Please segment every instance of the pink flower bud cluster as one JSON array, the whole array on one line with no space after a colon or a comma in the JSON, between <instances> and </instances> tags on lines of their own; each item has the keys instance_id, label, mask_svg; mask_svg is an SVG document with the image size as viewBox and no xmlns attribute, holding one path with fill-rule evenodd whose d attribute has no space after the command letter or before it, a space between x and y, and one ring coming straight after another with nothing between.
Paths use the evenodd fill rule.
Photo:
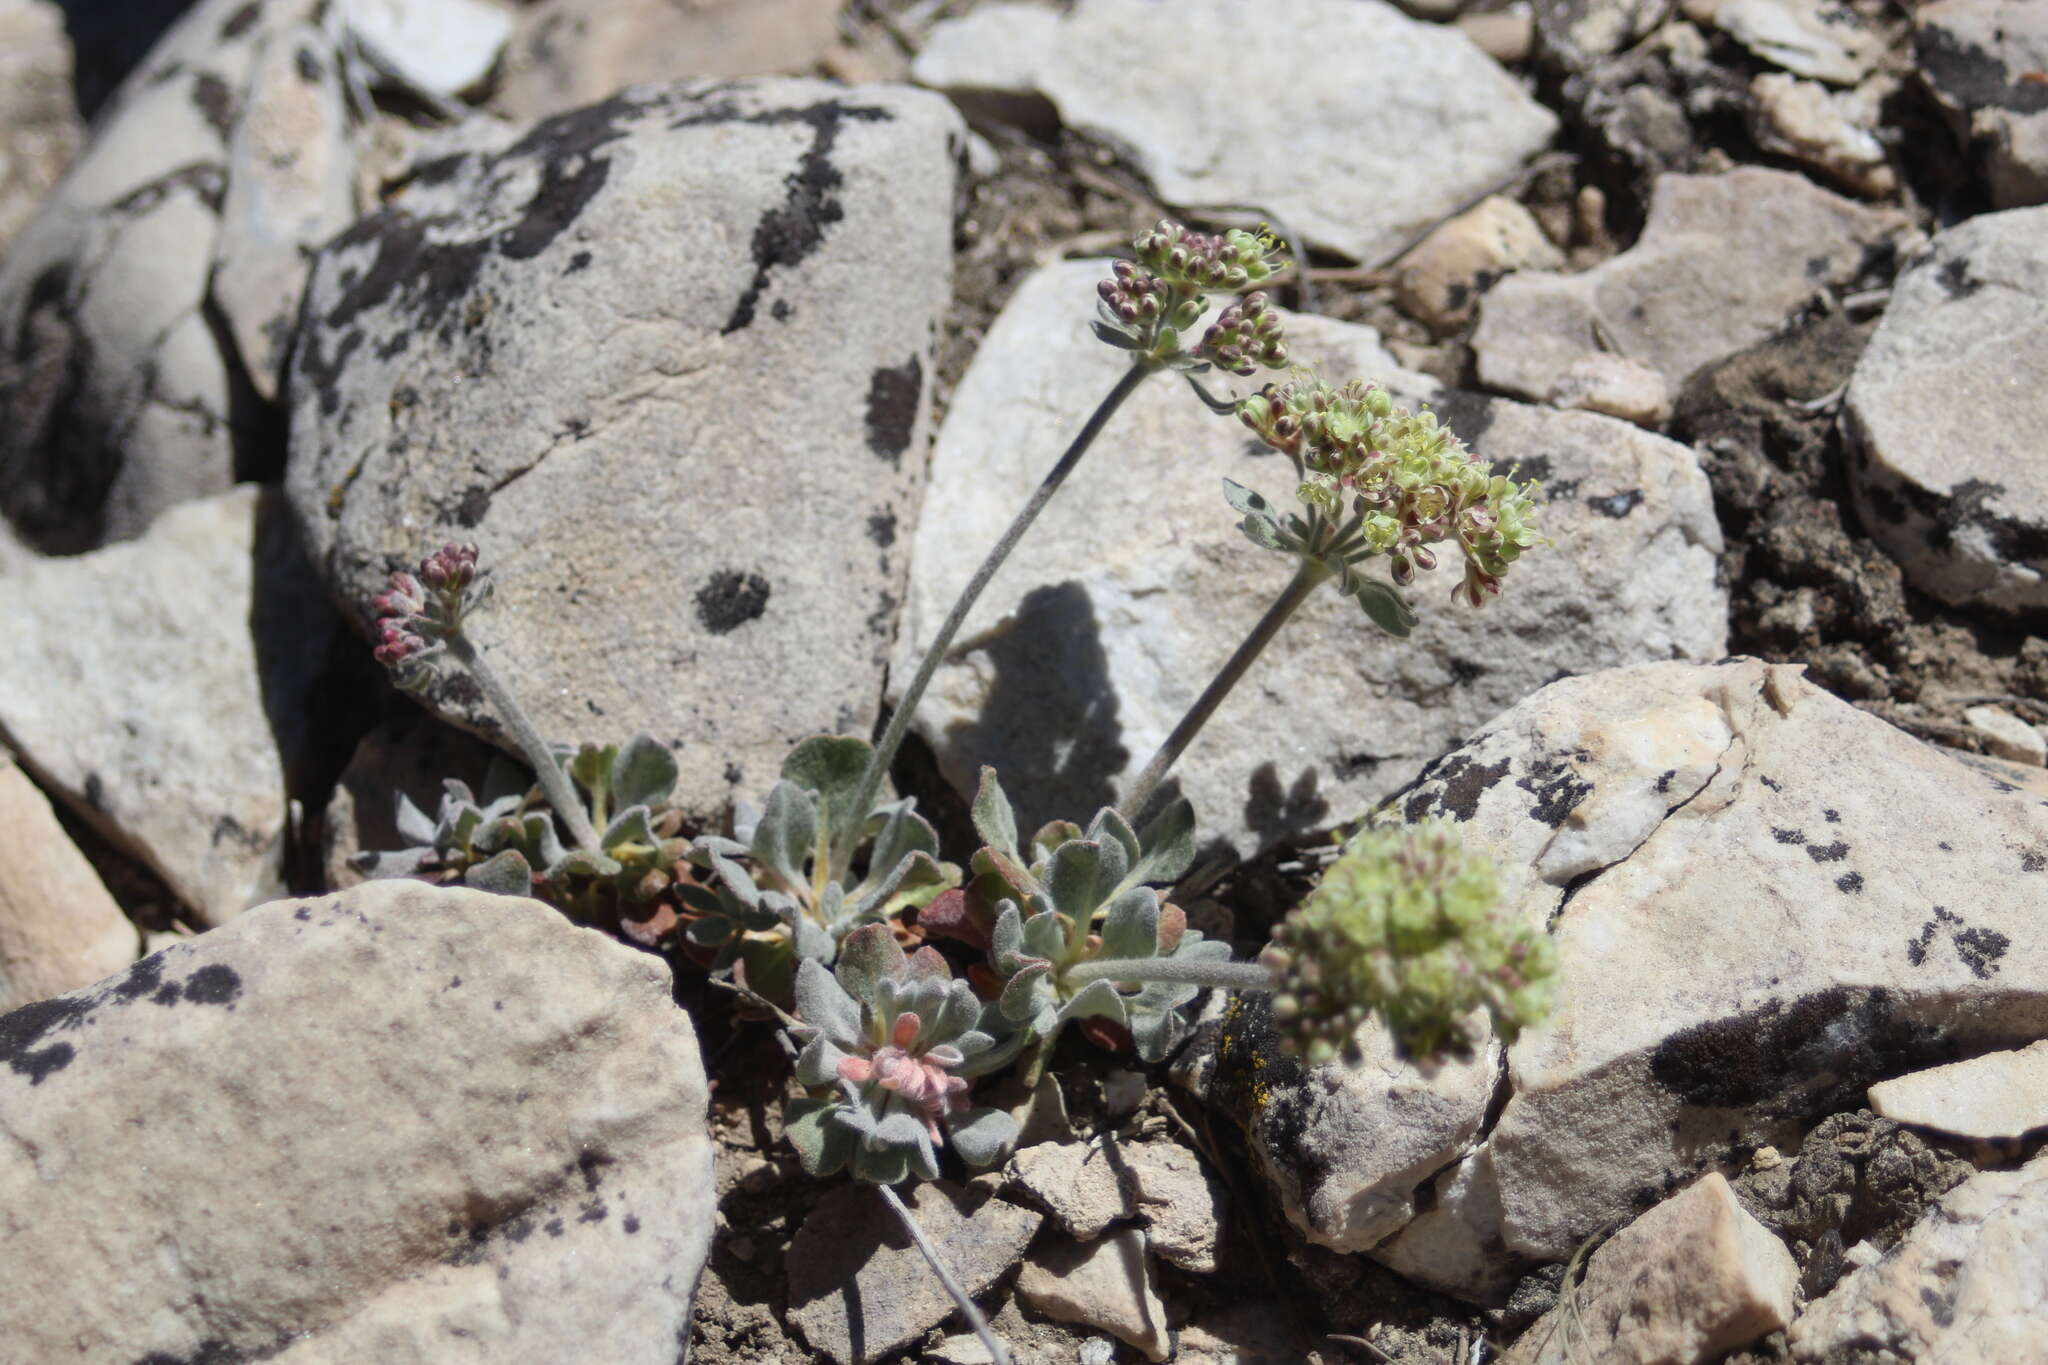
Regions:
<instances>
[{"instance_id":1,"label":"pink flower bud cluster","mask_svg":"<svg viewBox=\"0 0 2048 1365\"><path fill-rule=\"evenodd\" d=\"M888 1043L868 1057L844 1057L837 1063L838 1076L861 1086L872 1082L900 1096L905 1103L918 1110L934 1143L944 1141L937 1121L944 1115L967 1108L968 1079L949 1073L965 1059L957 1047L937 1045L918 1053L911 1049L923 1024L918 1014L907 1011L896 1016Z\"/></svg>"},{"instance_id":2,"label":"pink flower bud cluster","mask_svg":"<svg viewBox=\"0 0 2048 1365\"><path fill-rule=\"evenodd\" d=\"M389 588L372 601L378 617L374 655L384 665L395 668L428 652L432 644L459 631L465 614L481 599L472 589L477 580L478 550L474 544L448 544L424 558L416 574L400 571L392 573Z\"/></svg>"},{"instance_id":3,"label":"pink flower bud cluster","mask_svg":"<svg viewBox=\"0 0 2048 1365\"><path fill-rule=\"evenodd\" d=\"M1210 361L1220 369L1243 376L1254 375L1258 366L1277 369L1287 365L1288 352L1282 338L1281 320L1263 292L1255 292L1245 296L1226 309L1209 329L1193 353L1198 357Z\"/></svg>"}]
</instances>

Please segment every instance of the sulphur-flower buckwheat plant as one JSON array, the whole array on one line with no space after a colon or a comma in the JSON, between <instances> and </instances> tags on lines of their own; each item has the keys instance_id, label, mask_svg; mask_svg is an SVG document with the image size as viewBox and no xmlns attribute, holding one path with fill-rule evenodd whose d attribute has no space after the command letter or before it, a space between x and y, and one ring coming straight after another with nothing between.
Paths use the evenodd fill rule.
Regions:
<instances>
[{"instance_id":1,"label":"sulphur-flower buckwheat plant","mask_svg":"<svg viewBox=\"0 0 2048 1365\"><path fill-rule=\"evenodd\" d=\"M1415 826L1366 826L1350 837L1308 897L1278 925L1261 961L1274 975L1273 1013L1285 1039L1313 1065L1333 1060L1351 1047L1356 1030L1377 1013L1406 1054L1423 1058L1478 1042L1472 1020L1482 1009L1504 1041L1547 1014L1556 966L1555 945L1541 930L1519 922L1503 907L1492 861L1467 847L1454 823L1430 820Z\"/></svg>"}]
</instances>

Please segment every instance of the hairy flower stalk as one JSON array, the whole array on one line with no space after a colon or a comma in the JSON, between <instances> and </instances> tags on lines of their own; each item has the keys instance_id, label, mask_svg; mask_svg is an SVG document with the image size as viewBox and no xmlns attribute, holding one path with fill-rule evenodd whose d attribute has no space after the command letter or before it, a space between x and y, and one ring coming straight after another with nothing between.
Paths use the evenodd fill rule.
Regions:
<instances>
[{"instance_id":1,"label":"hairy flower stalk","mask_svg":"<svg viewBox=\"0 0 2048 1365\"><path fill-rule=\"evenodd\" d=\"M1495 869L1489 859L1466 848L1455 824L1431 820L1415 826L1368 826L1352 836L1309 896L1282 921L1261 960L1275 981L1274 1015L1290 1045L1313 1063L1327 1062L1348 1048L1356 1028L1376 1012L1406 1054L1424 1058L1477 1043L1471 1019L1482 1008L1505 1041L1546 1016L1557 956L1551 939L1501 906Z\"/></svg>"},{"instance_id":2,"label":"hairy flower stalk","mask_svg":"<svg viewBox=\"0 0 2048 1365\"><path fill-rule=\"evenodd\" d=\"M1118 807L1127 820L1141 816L1159 783L1275 635L1322 582L1334 579L1377 624L1404 636L1416 618L1387 586L1362 576L1359 565L1374 557L1385 556L1393 584L1405 587L1440 563L1435 545L1454 541L1463 558L1464 573L1452 596L1476 608L1500 592L1502 579L1523 551L1541 541L1534 524L1538 487L1497 475L1427 409L1410 413L1378 386L1353 381L1337 389L1305 372L1237 403L1239 420L1293 463L1302 513L1282 516L1260 495L1226 481L1227 497L1245 516L1240 528L1256 544L1297 558L1294 576L1129 787ZM1260 323L1249 313L1224 340L1224 349L1240 355Z\"/></svg>"},{"instance_id":3,"label":"hairy flower stalk","mask_svg":"<svg viewBox=\"0 0 2048 1365\"><path fill-rule=\"evenodd\" d=\"M981 593L1117 410L1144 379L1160 368L1196 372L1214 364L1241 374L1252 374L1254 362L1278 368L1288 361L1278 319L1259 294L1233 304L1194 350L1183 349L1181 339L1208 310L1207 293L1242 290L1266 281L1286 267L1275 238L1265 229L1206 235L1165 220L1133 241L1137 261L1118 261L1098 288L1101 319L1095 326L1098 338L1132 353L1131 365L1101 402L968 581L929 644L869 760L852 808L864 814L871 806L933 675ZM846 867L851 861L860 823L858 818L835 836L832 865Z\"/></svg>"},{"instance_id":4,"label":"hairy flower stalk","mask_svg":"<svg viewBox=\"0 0 2048 1365\"><path fill-rule=\"evenodd\" d=\"M560 762L512 694L465 633L466 618L490 597L490 581L478 577L478 547L450 543L422 560L417 575L394 571L389 590L373 600L379 618L374 656L392 670L397 684L409 690L423 686L431 675L425 665L443 652L469 671L527 759L549 803L579 848L596 853L600 839Z\"/></svg>"}]
</instances>

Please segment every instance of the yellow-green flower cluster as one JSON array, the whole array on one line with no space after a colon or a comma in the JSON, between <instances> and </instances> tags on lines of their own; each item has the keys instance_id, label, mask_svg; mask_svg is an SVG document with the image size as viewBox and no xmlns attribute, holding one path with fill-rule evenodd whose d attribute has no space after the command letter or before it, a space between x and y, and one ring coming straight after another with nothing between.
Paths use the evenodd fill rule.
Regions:
<instances>
[{"instance_id":1,"label":"yellow-green flower cluster","mask_svg":"<svg viewBox=\"0 0 2048 1365\"><path fill-rule=\"evenodd\" d=\"M1454 539L1465 557L1465 574L1455 594L1476 607L1500 590L1501 578L1523 550L1541 542L1534 522L1539 485L1495 475L1489 462L1473 454L1431 411L1409 412L1378 386L1354 380L1337 389L1304 371L1239 403L1239 416L1265 443L1295 459L1304 474L1296 496L1332 518L1342 518L1347 505L1360 520L1364 541L1373 551L1388 555L1394 582L1405 587L1418 571L1436 568L1435 544Z\"/></svg>"},{"instance_id":2,"label":"yellow-green flower cluster","mask_svg":"<svg viewBox=\"0 0 2048 1365\"><path fill-rule=\"evenodd\" d=\"M1154 228L1138 235L1132 247L1140 265L1180 293L1233 292L1260 285L1286 266L1286 259L1278 255L1279 242L1263 224L1254 231L1232 229L1217 235L1203 234L1164 219Z\"/></svg>"},{"instance_id":3,"label":"yellow-green flower cluster","mask_svg":"<svg viewBox=\"0 0 2048 1365\"><path fill-rule=\"evenodd\" d=\"M1376 1012L1407 1055L1422 1058L1479 1041L1468 1032L1470 1016L1482 1006L1506 1040L1547 1014L1556 958L1551 940L1502 909L1494 866L1485 856L1465 849L1455 824L1433 820L1413 826L1366 827L1351 837L1312 893L1279 925L1261 960L1275 976L1274 1014L1291 1046L1317 1064L1345 1052L1356 1029Z\"/></svg>"}]
</instances>

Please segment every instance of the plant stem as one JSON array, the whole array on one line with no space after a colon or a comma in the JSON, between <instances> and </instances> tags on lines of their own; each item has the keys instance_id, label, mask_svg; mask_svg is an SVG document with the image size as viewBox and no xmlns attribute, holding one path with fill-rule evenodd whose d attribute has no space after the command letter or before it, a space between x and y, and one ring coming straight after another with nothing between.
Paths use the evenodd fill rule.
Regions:
<instances>
[{"instance_id":1,"label":"plant stem","mask_svg":"<svg viewBox=\"0 0 2048 1365\"><path fill-rule=\"evenodd\" d=\"M1147 356L1135 360L1086 421L1060 459L1046 475L961 592L926 651L868 763L851 809L856 813L846 829L836 832L832 860L835 874L845 871L884 777L908 729L919 702L963 622L988 583L1116 411L1158 365Z\"/></svg>"},{"instance_id":2,"label":"plant stem","mask_svg":"<svg viewBox=\"0 0 2048 1365\"><path fill-rule=\"evenodd\" d=\"M1183 717L1143 770L1117 807L1120 814L1134 825L1162 779L1279 630L1307 598L1332 573L1319 560L1302 556L1292 579Z\"/></svg>"},{"instance_id":3,"label":"plant stem","mask_svg":"<svg viewBox=\"0 0 2048 1365\"><path fill-rule=\"evenodd\" d=\"M889 1185L878 1185L877 1188L906 1230L991 1357L995 1365L1011 1365L1011 1359L1006 1349L993 1332L985 1317L950 1272L933 1244L894 1190Z\"/></svg>"},{"instance_id":4,"label":"plant stem","mask_svg":"<svg viewBox=\"0 0 2048 1365\"><path fill-rule=\"evenodd\" d=\"M1061 974L1064 985L1079 985L1100 979L1117 982L1186 984L1224 990L1272 990L1272 973L1258 962L1218 962L1155 957L1131 959L1099 959L1077 965Z\"/></svg>"},{"instance_id":5,"label":"plant stem","mask_svg":"<svg viewBox=\"0 0 2048 1365\"><path fill-rule=\"evenodd\" d=\"M468 669L532 766L547 799L579 848L593 852L599 851L599 838L562 765L506 686L465 634L459 631L446 637L447 648L456 661Z\"/></svg>"}]
</instances>

